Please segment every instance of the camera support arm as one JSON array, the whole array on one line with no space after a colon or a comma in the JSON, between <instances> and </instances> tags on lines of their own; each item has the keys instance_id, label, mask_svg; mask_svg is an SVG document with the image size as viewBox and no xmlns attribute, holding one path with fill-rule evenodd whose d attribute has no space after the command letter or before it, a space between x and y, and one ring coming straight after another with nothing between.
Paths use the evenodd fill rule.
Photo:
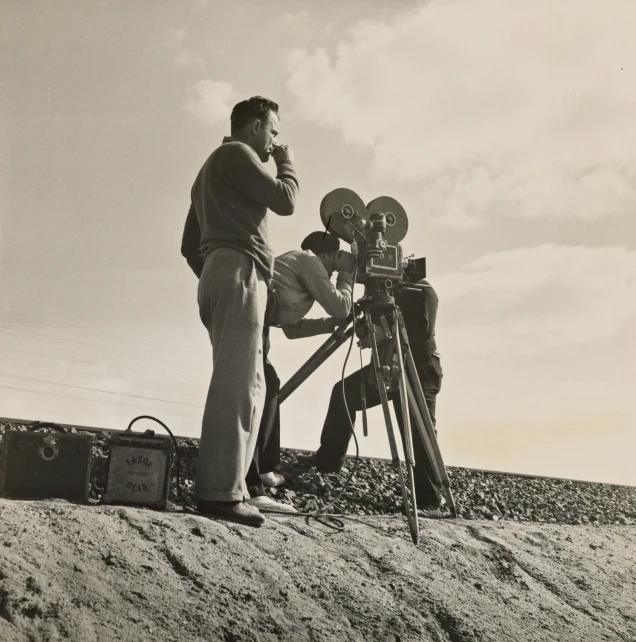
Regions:
<instances>
[{"instance_id":1,"label":"camera support arm","mask_svg":"<svg viewBox=\"0 0 636 642\"><path fill-rule=\"evenodd\" d=\"M280 389L278 393L270 401L265 411L266 423L266 430L270 430L275 418L277 409L289 396L343 344L350 339L353 333L353 327L347 328L352 321L347 318L323 344Z\"/></svg>"}]
</instances>

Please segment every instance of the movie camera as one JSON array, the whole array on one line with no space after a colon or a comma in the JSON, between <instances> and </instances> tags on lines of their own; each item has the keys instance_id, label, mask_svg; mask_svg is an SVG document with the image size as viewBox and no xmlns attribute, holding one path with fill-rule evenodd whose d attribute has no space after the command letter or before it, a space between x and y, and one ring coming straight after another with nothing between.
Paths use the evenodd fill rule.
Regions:
<instances>
[{"instance_id":1,"label":"movie camera","mask_svg":"<svg viewBox=\"0 0 636 642\"><path fill-rule=\"evenodd\" d=\"M381 196L369 202L366 206L360 197L352 190L345 188L338 188L328 193L323 199L320 206L320 214L323 224L335 235L351 245L351 251L356 261L356 282L365 284L365 297L383 297L390 296L392 289L405 281L418 281L426 277L426 259L404 258L401 243L408 230L408 218L405 210L398 201L388 196Z\"/></svg>"}]
</instances>

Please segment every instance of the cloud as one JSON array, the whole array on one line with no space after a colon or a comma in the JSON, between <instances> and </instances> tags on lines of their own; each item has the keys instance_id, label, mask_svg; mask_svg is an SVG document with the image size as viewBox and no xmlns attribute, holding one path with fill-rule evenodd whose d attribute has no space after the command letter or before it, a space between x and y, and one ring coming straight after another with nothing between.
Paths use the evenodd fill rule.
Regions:
<instances>
[{"instance_id":1,"label":"cloud","mask_svg":"<svg viewBox=\"0 0 636 642\"><path fill-rule=\"evenodd\" d=\"M166 31L166 41L167 45L172 47L176 47L180 46L183 42L185 38L187 31L187 27L184 26L180 28L174 27L169 27Z\"/></svg>"},{"instance_id":2,"label":"cloud","mask_svg":"<svg viewBox=\"0 0 636 642\"><path fill-rule=\"evenodd\" d=\"M200 55L184 46L186 43L186 37L188 34L188 28L186 26L179 28L175 27L171 27L166 30L166 45L171 49L179 50L179 52L173 59L173 63L177 68L184 69L191 69L201 71L205 68L205 63Z\"/></svg>"},{"instance_id":3,"label":"cloud","mask_svg":"<svg viewBox=\"0 0 636 642\"><path fill-rule=\"evenodd\" d=\"M184 50L176 56L174 60L175 66L185 69L191 69L200 71L205 68L205 64L201 56L190 50Z\"/></svg>"},{"instance_id":4,"label":"cloud","mask_svg":"<svg viewBox=\"0 0 636 642\"><path fill-rule=\"evenodd\" d=\"M298 117L338 130L347 142L373 150L374 171L394 178L420 182L423 208L449 227L474 227L499 217L595 220L608 215L630 215L636 205L636 70L636 41L631 35L636 16L636 4L623 0L509 2L505 0L433 0L418 8L398 13L392 21L359 23L332 49L296 49L288 56L289 88L295 97Z\"/></svg>"},{"instance_id":5,"label":"cloud","mask_svg":"<svg viewBox=\"0 0 636 642\"><path fill-rule=\"evenodd\" d=\"M291 26L295 27L308 22L310 15L308 10L303 10L296 12L288 12L281 15L281 23L287 27Z\"/></svg>"},{"instance_id":6,"label":"cloud","mask_svg":"<svg viewBox=\"0 0 636 642\"><path fill-rule=\"evenodd\" d=\"M224 81L202 80L187 89L185 109L193 116L212 126L222 123L229 123L231 109L237 101L237 94L232 84Z\"/></svg>"},{"instance_id":7,"label":"cloud","mask_svg":"<svg viewBox=\"0 0 636 642\"><path fill-rule=\"evenodd\" d=\"M611 337L626 323L636 321L636 252L620 247L543 246L518 249L484 255L461 271L436 278L434 284L440 298L440 317L438 322L441 350L446 346L457 354L534 354L545 349L583 345Z\"/></svg>"}]
</instances>

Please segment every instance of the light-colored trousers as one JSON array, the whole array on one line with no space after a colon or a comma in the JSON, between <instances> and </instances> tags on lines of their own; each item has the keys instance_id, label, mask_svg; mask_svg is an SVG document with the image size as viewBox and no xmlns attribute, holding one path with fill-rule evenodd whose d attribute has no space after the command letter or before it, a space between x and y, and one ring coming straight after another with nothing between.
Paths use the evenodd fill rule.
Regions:
<instances>
[{"instance_id":1,"label":"light-colored trousers","mask_svg":"<svg viewBox=\"0 0 636 642\"><path fill-rule=\"evenodd\" d=\"M217 248L207 257L199 283L198 301L201 320L207 329L212 343L213 371L204 411L195 485L195 497L202 500L239 501L249 498L245 478L255 450L265 397L262 336L267 297L266 281L249 256L241 252L227 248Z\"/></svg>"}]
</instances>

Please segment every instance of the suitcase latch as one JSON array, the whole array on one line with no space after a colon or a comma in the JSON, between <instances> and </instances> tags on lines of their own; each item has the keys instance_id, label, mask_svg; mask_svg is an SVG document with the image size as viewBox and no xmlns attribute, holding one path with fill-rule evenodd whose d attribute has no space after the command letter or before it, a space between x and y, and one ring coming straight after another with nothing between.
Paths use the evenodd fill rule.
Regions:
<instances>
[{"instance_id":1,"label":"suitcase latch","mask_svg":"<svg viewBox=\"0 0 636 642\"><path fill-rule=\"evenodd\" d=\"M47 461L51 461L58 457L59 451L59 446L57 437L53 435L48 435L43 438L38 451L41 458Z\"/></svg>"}]
</instances>

